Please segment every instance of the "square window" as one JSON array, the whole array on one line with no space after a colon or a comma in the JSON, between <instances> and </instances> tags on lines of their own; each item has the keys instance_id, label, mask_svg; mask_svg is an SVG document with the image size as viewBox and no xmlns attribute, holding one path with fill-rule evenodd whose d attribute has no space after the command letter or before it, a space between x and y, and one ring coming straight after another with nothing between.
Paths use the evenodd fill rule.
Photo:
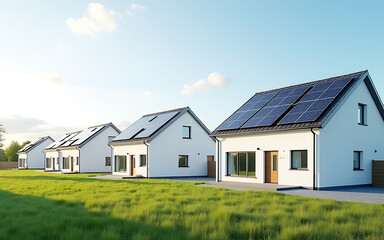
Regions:
<instances>
[{"instance_id":1,"label":"square window","mask_svg":"<svg viewBox=\"0 0 384 240\"><path fill-rule=\"evenodd\" d=\"M178 159L178 163L179 167L188 167L188 155L179 155Z\"/></svg>"},{"instance_id":2,"label":"square window","mask_svg":"<svg viewBox=\"0 0 384 240\"><path fill-rule=\"evenodd\" d=\"M146 166L147 156L145 155L140 155L140 167L145 166Z\"/></svg>"},{"instance_id":3,"label":"square window","mask_svg":"<svg viewBox=\"0 0 384 240\"><path fill-rule=\"evenodd\" d=\"M191 126L183 126L182 132L183 136L183 139L191 139Z\"/></svg>"},{"instance_id":4,"label":"square window","mask_svg":"<svg viewBox=\"0 0 384 240\"><path fill-rule=\"evenodd\" d=\"M307 150L294 150L292 151L291 152L291 169L307 169L308 165L307 164Z\"/></svg>"},{"instance_id":5,"label":"square window","mask_svg":"<svg viewBox=\"0 0 384 240\"><path fill-rule=\"evenodd\" d=\"M353 169L356 170L362 170L361 166L362 156L362 151L354 151L353 154Z\"/></svg>"},{"instance_id":6,"label":"square window","mask_svg":"<svg viewBox=\"0 0 384 240\"><path fill-rule=\"evenodd\" d=\"M111 157L105 157L105 166L111 166Z\"/></svg>"}]
</instances>

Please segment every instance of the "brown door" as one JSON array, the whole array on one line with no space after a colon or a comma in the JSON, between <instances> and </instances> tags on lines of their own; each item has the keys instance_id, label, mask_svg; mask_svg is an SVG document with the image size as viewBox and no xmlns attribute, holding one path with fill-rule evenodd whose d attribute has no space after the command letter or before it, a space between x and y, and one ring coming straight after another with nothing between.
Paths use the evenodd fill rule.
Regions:
<instances>
[{"instance_id":1,"label":"brown door","mask_svg":"<svg viewBox=\"0 0 384 240\"><path fill-rule=\"evenodd\" d=\"M51 158L52 160L53 171L54 169L55 171L55 158Z\"/></svg>"},{"instance_id":2,"label":"brown door","mask_svg":"<svg viewBox=\"0 0 384 240\"><path fill-rule=\"evenodd\" d=\"M265 152L265 182L268 183L278 183L278 152L276 151L270 152Z\"/></svg>"},{"instance_id":3,"label":"brown door","mask_svg":"<svg viewBox=\"0 0 384 240\"><path fill-rule=\"evenodd\" d=\"M135 156L131 155L131 175L134 176L135 176Z\"/></svg>"},{"instance_id":4,"label":"brown door","mask_svg":"<svg viewBox=\"0 0 384 240\"><path fill-rule=\"evenodd\" d=\"M207 156L207 176L213 178L217 177L216 176L216 162L214 160L214 156Z\"/></svg>"},{"instance_id":5,"label":"brown door","mask_svg":"<svg viewBox=\"0 0 384 240\"><path fill-rule=\"evenodd\" d=\"M74 157L71 157L71 170L73 173L74 169Z\"/></svg>"}]
</instances>

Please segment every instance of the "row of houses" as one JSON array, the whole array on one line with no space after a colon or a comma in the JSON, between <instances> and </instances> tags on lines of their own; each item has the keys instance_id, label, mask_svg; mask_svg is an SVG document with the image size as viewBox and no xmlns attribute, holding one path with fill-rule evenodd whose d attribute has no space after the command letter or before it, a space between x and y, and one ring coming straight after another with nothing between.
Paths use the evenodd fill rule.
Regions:
<instances>
[{"instance_id":1,"label":"row of houses","mask_svg":"<svg viewBox=\"0 0 384 240\"><path fill-rule=\"evenodd\" d=\"M225 120L212 133L188 107L144 115L122 132L111 123L90 127L84 130L66 134L56 142L50 137L42 138L19 151L19 168L42 168L52 171L75 172L110 172L116 175L140 176L149 178L168 177L185 177L213 175L207 166L215 161L214 175L217 181L247 182L251 183L293 185L316 189L329 187L372 184L372 160L384 159L384 148L381 138L384 132L384 111L383 104L368 72L363 71L345 75L257 93L253 96Z\"/></svg>"}]
</instances>

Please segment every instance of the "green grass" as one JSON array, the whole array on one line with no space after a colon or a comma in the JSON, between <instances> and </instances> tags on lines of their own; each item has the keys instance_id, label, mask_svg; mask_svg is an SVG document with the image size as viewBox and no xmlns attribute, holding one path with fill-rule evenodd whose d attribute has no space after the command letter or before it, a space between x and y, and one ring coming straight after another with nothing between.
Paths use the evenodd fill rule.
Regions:
<instances>
[{"instance_id":1,"label":"green grass","mask_svg":"<svg viewBox=\"0 0 384 240\"><path fill-rule=\"evenodd\" d=\"M271 192L235 191L224 189L199 187L190 182L181 182L166 180L123 180L119 181L88 178L89 174L63 175L25 170L0 170L0 239L168 239L323 239L383 239L384 220L384 204L366 204L307 198Z\"/></svg>"}]
</instances>

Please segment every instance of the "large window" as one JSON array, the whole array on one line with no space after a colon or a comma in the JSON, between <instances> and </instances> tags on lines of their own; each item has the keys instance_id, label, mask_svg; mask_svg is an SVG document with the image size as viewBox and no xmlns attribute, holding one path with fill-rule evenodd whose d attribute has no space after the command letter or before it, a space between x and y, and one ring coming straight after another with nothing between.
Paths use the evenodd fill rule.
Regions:
<instances>
[{"instance_id":1,"label":"large window","mask_svg":"<svg viewBox=\"0 0 384 240\"><path fill-rule=\"evenodd\" d=\"M147 156L145 155L140 155L140 167L145 166L146 166L147 162L146 164L147 160Z\"/></svg>"},{"instance_id":2,"label":"large window","mask_svg":"<svg viewBox=\"0 0 384 240\"><path fill-rule=\"evenodd\" d=\"M188 155L179 155L178 160L178 166L181 167L188 167Z\"/></svg>"},{"instance_id":3,"label":"large window","mask_svg":"<svg viewBox=\"0 0 384 240\"><path fill-rule=\"evenodd\" d=\"M105 166L111 166L111 157L106 157L105 160Z\"/></svg>"},{"instance_id":4,"label":"large window","mask_svg":"<svg viewBox=\"0 0 384 240\"><path fill-rule=\"evenodd\" d=\"M126 172L127 170L126 165L126 161L127 157L125 156L115 156L115 172Z\"/></svg>"},{"instance_id":5,"label":"large window","mask_svg":"<svg viewBox=\"0 0 384 240\"><path fill-rule=\"evenodd\" d=\"M46 158L46 168L52 168L51 161L51 159L50 158Z\"/></svg>"},{"instance_id":6,"label":"large window","mask_svg":"<svg viewBox=\"0 0 384 240\"><path fill-rule=\"evenodd\" d=\"M64 159L63 157L63 169L70 169L70 161L69 157L65 157Z\"/></svg>"},{"instance_id":7,"label":"large window","mask_svg":"<svg viewBox=\"0 0 384 240\"><path fill-rule=\"evenodd\" d=\"M291 152L291 169L307 169L308 167L307 161L308 163L307 154L307 150L294 150L292 151Z\"/></svg>"},{"instance_id":8,"label":"large window","mask_svg":"<svg viewBox=\"0 0 384 240\"><path fill-rule=\"evenodd\" d=\"M244 176L255 177L256 163L255 152L241 152L239 153L228 153L227 156L227 175L240 176Z\"/></svg>"},{"instance_id":9,"label":"large window","mask_svg":"<svg viewBox=\"0 0 384 240\"><path fill-rule=\"evenodd\" d=\"M362 170L361 165L362 160L362 156L363 152L361 151L354 151L353 154L353 169L356 170Z\"/></svg>"},{"instance_id":10,"label":"large window","mask_svg":"<svg viewBox=\"0 0 384 240\"><path fill-rule=\"evenodd\" d=\"M358 124L362 125L366 125L367 123L367 118L366 114L367 114L366 112L367 106L364 104L359 103L358 106Z\"/></svg>"},{"instance_id":11,"label":"large window","mask_svg":"<svg viewBox=\"0 0 384 240\"><path fill-rule=\"evenodd\" d=\"M191 137L191 126L183 126L182 132L183 136L183 139L190 139Z\"/></svg>"}]
</instances>

